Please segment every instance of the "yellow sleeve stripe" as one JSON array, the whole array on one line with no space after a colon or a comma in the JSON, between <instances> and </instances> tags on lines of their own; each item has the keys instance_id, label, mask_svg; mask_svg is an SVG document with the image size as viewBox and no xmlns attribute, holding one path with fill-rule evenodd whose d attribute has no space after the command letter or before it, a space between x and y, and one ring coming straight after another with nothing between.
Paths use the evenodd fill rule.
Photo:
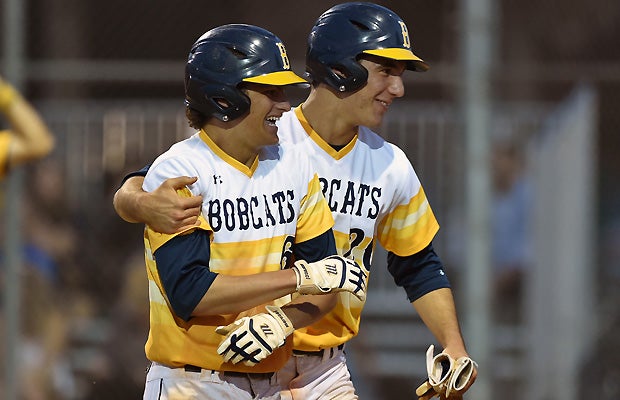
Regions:
<instances>
[{"instance_id":1,"label":"yellow sleeve stripe","mask_svg":"<svg viewBox=\"0 0 620 400\"><path fill-rule=\"evenodd\" d=\"M223 273L230 275L245 275L281 269L280 261L281 262L284 243L286 239L286 235L283 236L252 241L221 243L213 242L211 245L211 257L209 266L212 271Z\"/></svg>"},{"instance_id":2,"label":"yellow sleeve stripe","mask_svg":"<svg viewBox=\"0 0 620 400\"><path fill-rule=\"evenodd\" d=\"M387 251L391 251L398 255L404 256L414 254L426 247L432 240L439 228L438 224L422 189L411 200L408 204L399 206L391 213L379 224L377 233L379 240Z\"/></svg>"},{"instance_id":3,"label":"yellow sleeve stripe","mask_svg":"<svg viewBox=\"0 0 620 400\"><path fill-rule=\"evenodd\" d=\"M155 303L167 306L167 303L159 288L154 280L149 279L148 284L149 282L149 299L151 303Z\"/></svg>"},{"instance_id":4,"label":"yellow sleeve stripe","mask_svg":"<svg viewBox=\"0 0 620 400\"><path fill-rule=\"evenodd\" d=\"M334 223L333 217L326 200L322 194L317 174L313 178L309 183L308 188L308 194L301 200L300 214L297 225L297 231L295 241L298 243L306 241L315 237L325 232L329 229L333 227Z\"/></svg>"}]
</instances>

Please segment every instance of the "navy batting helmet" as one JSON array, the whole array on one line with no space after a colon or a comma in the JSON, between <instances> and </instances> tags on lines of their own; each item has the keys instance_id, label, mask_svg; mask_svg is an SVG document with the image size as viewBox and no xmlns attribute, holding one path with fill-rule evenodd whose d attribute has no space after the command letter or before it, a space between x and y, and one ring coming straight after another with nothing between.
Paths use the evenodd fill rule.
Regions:
<instances>
[{"instance_id":1,"label":"navy batting helmet","mask_svg":"<svg viewBox=\"0 0 620 400\"><path fill-rule=\"evenodd\" d=\"M290 70L290 63L283 42L272 33L259 27L243 24L229 24L212 29L201 36L191 48L185 70L185 105L209 117L213 116L222 121L228 121L240 117L249 110L250 100L239 88L239 83L246 82L274 85L308 84L305 80Z\"/></svg>"},{"instance_id":2,"label":"navy batting helmet","mask_svg":"<svg viewBox=\"0 0 620 400\"><path fill-rule=\"evenodd\" d=\"M407 69L422 72L428 70L429 66L412 52L408 29L400 17L392 11L380 5L363 2L351 2L337 5L324 12L318 19L313 27L309 36L306 57L306 69L312 80L325 83L341 92L354 91L362 87L367 82L368 72L358 61L360 55L368 54L396 60L406 61Z\"/></svg>"}]
</instances>

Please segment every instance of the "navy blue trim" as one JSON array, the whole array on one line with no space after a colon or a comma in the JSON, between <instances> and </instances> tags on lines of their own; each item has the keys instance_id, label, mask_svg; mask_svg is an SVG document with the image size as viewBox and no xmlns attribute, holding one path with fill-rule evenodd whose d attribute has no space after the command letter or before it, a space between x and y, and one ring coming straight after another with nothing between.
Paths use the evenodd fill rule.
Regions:
<instances>
[{"instance_id":1,"label":"navy blue trim","mask_svg":"<svg viewBox=\"0 0 620 400\"><path fill-rule=\"evenodd\" d=\"M431 242L426 248L415 254L408 256L400 256L388 251L388 269L393 277L396 284L404 288L407 294L409 301L413 302L429 292L442 288L451 288L450 283L445 273L442 262L434 250Z\"/></svg>"},{"instance_id":2,"label":"navy blue trim","mask_svg":"<svg viewBox=\"0 0 620 400\"><path fill-rule=\"evenodd\" d=\"M156 250L154 254L161 281L173 311L181 318L187 322L190 318L195 308L204 296L218 274L209 270L210 244L209 231L197 230L189 234L175 237Z\"/></svg>"},{"instance_id":3,"label":"navy blue trim","mask_svg":"<svg viewBox=\"0 0 620 400\"><path fill-rule=\"evenodd\" d=\"M129 178L136 176L140 176L145 177L151 165L152 164L148 164L141 169L137 171L132 172L128 174L122 179L121 184L119 187L123 185Z\"/></svg>"},{"instance_id":4,"label":"navy blue trim","mask_svg":"<svg viewBox=\"0 0 620 400\"><path fill-rule=\"evenodd\" d=\"M329 230L318 236L307 241L295 244L293 248L293 252L297 260L304 260L307 262L313 262L318 261L326 257L337 254L334 235L331 227Z\"/></svg>"}]
</instances>

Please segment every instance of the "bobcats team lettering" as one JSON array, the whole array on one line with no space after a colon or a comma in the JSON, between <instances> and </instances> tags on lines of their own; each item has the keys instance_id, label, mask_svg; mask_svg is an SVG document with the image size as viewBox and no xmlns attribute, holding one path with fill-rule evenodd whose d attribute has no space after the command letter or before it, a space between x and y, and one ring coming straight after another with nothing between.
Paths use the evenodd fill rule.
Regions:
<instances>
[{"instance_id":1,"label":"bobcats team lettering","mask_svg":"<svg viewBox=\"0 0 620 400\"><path fill-rule=\"evenodd\" d=\"M345 181L338 179L334 179L328 180L324 178L319 178L323 193L332 212L361 216L372 219L376 219L379 212L379 199L381 196L381 188L377 187L372 187L366 184L349 181Z\"/></svg>"},{"instance_id":2,"label":"bobcats team lettering","mask_svg":"<svg viewBox=\"0 0 620 400\"><path fill-rule=\"evenodd\" d=\"M231 231L238 229L242 230L255 229L272 226L279 224L285 224L293 222L296 217L294 208L292 204L295 198L294 192L291 189L286 191L279 191L270 195L254 196L249 198L223 199L216 199L209 201L207 217L211 227L216 232L225 229Z\"/></svg>"}]
</instances>

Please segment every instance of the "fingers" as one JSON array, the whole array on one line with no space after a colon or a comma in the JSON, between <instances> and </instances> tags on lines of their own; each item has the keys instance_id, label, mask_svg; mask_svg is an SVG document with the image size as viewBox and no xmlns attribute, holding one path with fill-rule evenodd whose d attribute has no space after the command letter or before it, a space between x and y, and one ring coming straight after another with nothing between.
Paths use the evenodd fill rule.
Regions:
<instances>
[{"instance_id":1,"label":"fingers","mask_svg":"<svg viewBox=\"0 0 620 400\"><path fill-rule=\"evenodd\" d=\"M191 185L194 183L199 179L196 177L180 176L182 177L171 178L167 179L164 183L175 189L175 190L185 188L183 187Z\"/></svg>"},{"instance_id":2,"label":"fingers","mask_svg":"<svg viewBox=\"0 0 620 400\"><path fill-rule=\"evenodd\" d=\"M199 215L202 203L202 196L198 195L199 196L185 197L179 197L179 203L182 208L192 213L192 215Z\"/></svg>"},{"instance_id":3,"label":"fingers","mask_svg":"<svg viewBox=\"0 0 620 400\"><path fill-rule=\"evenodd\" d=\"M226 326L218 326L215 331L217 333L224 336L228 335L232 330L231 324Z\"/></svg>"}]
</instances>

